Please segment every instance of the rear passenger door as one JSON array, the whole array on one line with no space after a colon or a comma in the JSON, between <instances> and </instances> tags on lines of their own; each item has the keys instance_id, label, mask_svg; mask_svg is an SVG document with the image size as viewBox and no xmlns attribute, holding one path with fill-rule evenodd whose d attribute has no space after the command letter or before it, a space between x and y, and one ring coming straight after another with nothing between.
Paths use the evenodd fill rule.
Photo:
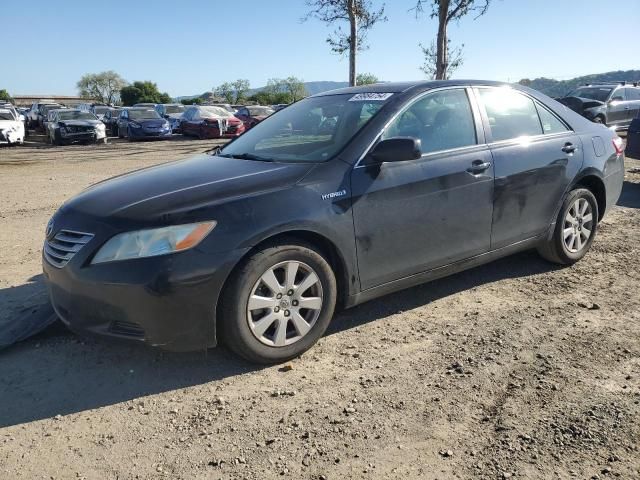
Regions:
<instances>
[{"instance_id":1,"label":"rear passenger door","mask_svg":"<svg viewBox=\"0 0 640 480\"><path fill-rule=\"evenodd\" d=\"M476 90L493 158L495 177L495 191L492 226L491 249L498 249L545 233L555 218L560 203L570 182L581 166L583 157L581 140L563 121L538 101L522 93L507 87L481 87Z\"/></svg>"}]
</instances>

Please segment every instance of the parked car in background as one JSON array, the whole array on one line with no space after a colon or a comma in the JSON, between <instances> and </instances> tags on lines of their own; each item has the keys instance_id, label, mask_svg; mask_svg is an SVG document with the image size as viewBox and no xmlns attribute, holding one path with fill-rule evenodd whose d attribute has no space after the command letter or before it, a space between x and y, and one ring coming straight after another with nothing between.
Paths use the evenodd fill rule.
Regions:
<instances>
[{"instance_id":1,"label":"parked car in background","mask_svg":"<svg viewBox=\"0 0 640 480\"><path fill-rule=\"evenodd\" d=\"M266 118L275 112L272 108L265 106L244 106L238 110L235 116L242 121L244 125L247 130L251 128Z\"/></svg>"},{"instance_id":2,"label":"parked car in background","mask_svg":"<svg viewBox=\"0 0 640 480\"><path fill-rule=\"evenodd\" d=\"M55 109L47 109L47 117L43 118L42 129L43 133L47 134L48 132L48 124L52 119L57 111L67 109L66 107L61 107L63 108Z\"/></svg>"},{"instance_id":3,"label":"parked car in background","mask_svg":"<svg viewBox=\"0 0 640 480\"><path fill-rule=\"evenodd\" d=\"M172 136L172 131L168 120L161 117L158 113L155 108L143 107L133 107L129 108L124 108L120 113L118 121L118 138L127 138L131 140L161 138L166 138Z\"/></svg>"},{"instance_id":4,"label":"parked car in background","mask_svg":"<svg viewBox=\"0 0 640 480\"><path fill-rule=\"evenodd\" d=\"M38 114L38 119L36 129L40 130L46 133L45 128L46 130L46 124L48 120L48 115L51 110L66 108L63 105L55 103L56 104L44 104L40 106Z\"/></svg>"},{"instance_id":5,"label":"parked car in background","mask_svg":"<svg viewBox=\"0 0 640 480\"><path fill-rule=\"evenodd\" d=\"M241 135L245 130L244 123L227 110L216 106L192 106L187 108L182 117L180 127L183 134L190 136L196 136L201 139L210 138L232 138Z\"/></svg>"},{"instance_id":6,"label":"parked car in background","mask_svg":"<svg viewBox=\"0 0 640 480\"><path fill-rule=\"evenodd\" d=\"M627 156L637 159L640 159L640 114L633 119L629 127L627 132L626 143L626 147L625 152Z\"/></svg>"},{"instance_id":7,"label":"parked car in background","mask_svg":"<svg viewBox=\"0 0 640 480\"><path fill-rule=\"evenodd\" d=\"M180 124L183 113L186 111L187 107L182 104L156 104L156 109L161 116L169 121L172 131L172 132L176 133L180 131Z\"/></svg>"},{"instance_id":8,"label":"parked car in background","mask_svg":"<svg viewBox=\"0 0 640 480\"><path fill-rule=\"evenodd\" d=\"M20 118L20 116L14 108L9 108L9 104L0 105L0 144L21 144L24 142L25 132L24 122Z\"/></svg>"},{"instance_id":9,"label":"parked car in background","mask_svg":"<svg viewBox=\"0 0 640 480\"><path fill-rule=\"evenodd\" d=\"M134 108L151 108L155 109L158 104L152 103L138 103L133 105Z\"/></svg>"},{"instance_id":10,"label":"parked car in background","mask_svg":"<svg viewBox=\"0 0 640 480\"><path fill-rule=\"evenodd\" d=\"M275 113L276 112L285 108L290 105L288 104L274 104L276 105L271 105L272 111L273 109Z\"/></svg>"},{"instance_id":11,"label":"parked car in background","mask_svg":"<svg viewBox=\"0 0 640 480\"><path fill-rule=\"evenodd\" d=\"M107 105L103 105L97 104L98 105L94 105L90 108L90 112L94 114L98 119L102 121L106 112L110 111L113 107L111 107Z\"/></svg>"},{"instance_id":12,"label":"parked car in background","mask_svg":"<svg viewBox=\"0 0 640 480\"><path fill-rule=\"evenodd\" d=\"M47 135L50 142L55 145L64 145L74 143L106 143L107 139L106 136L105 125L93 114L89 112L76 109L57 109L53 113L47 127Z\"/></svg>"},{"instance_id":13,"label":"parked car in background","mask_svg":"<svg viewBox=\"0 0 640 480\"><path fill-rule=\"evenodd\" d=\"M214 106L222 108L226 110L232 114L235 114L237 110L233 108L230 104L226 103L214 103L206 105L209 106Z\"/></svg>"},{"instance_id":14,"label":"parked car in background","mask_svg":"<svg viewBox=\"0 0 640 480\"><path fill-rule=\"evenodd\" d=\"M39 111L41 106L45 104L56 104L51 100L38 100L40 101L33 102L30 108L27 113L27 118L28 128L36 128L38 123L38 117Z\"/></svg>"},{"instance_id":15,"label":"parked car in background","mask_svg":"<svg viewBox=\"0 0 640 480\"><path fill-rule=\"evenodd\" d=\"M120 113L122 109L118 107L112 107L105 112L102 119L101 119L105 126L107 133L111 134L111 136L118 136L118 129L117 124Z\"/></svg>"},{"instance_id":16,"label":"parked car in background","mask_svg":"<svg viewBox=\"0 0 640 480\"><path fill-rule=\"evenodd\" d=\"M588 84L577 88L558 101L590 120L621 130L625 130L640 111L640 88L637 83L619 82L599 83Z\"/></svg>"},{"instance_id":17,"label":"parked car in background","mask_svg":"<svg viewBox=\"0 0 640 480\"><path fill-rule=\"evenodd\" d=\"M66 202L50 221L44 246L43 269L52 304L59 318L73 330L181 350L197 350L216 345L219 339L235 352L254 362L275 363L295 358L311 347L327 330L337 306L349 308L368 300L535 247L546 260L563 265L575 264L588 253L597 234L598 222L612 209L621 193L624 175L622 140L611 130L591 122L543 94L527 88L495 82L454 80L392 83L346 88L305 98L266 120L214 153L144 169L101 182ZM317 127L324 117L337 117L334 130L318 136ZM529 261L524 256L511 261Z\"/></svg>"}]
</instances>

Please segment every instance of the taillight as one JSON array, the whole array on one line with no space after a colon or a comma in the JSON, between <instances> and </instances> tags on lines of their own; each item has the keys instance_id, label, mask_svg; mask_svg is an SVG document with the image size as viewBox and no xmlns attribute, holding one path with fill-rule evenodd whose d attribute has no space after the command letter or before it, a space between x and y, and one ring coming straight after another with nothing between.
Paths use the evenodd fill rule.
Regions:
<instances>
[{"instance_id":1,"label":"taillight","mask_svg":"<svg viewBox=\"0 0 640 480\"><path fill-rule=\"evenodd\" d=\"M621 155L622 154L624 150L623 145L623 140L618 135L611 140L615 149L617 155Z\"/></svg>"}]
</instances>

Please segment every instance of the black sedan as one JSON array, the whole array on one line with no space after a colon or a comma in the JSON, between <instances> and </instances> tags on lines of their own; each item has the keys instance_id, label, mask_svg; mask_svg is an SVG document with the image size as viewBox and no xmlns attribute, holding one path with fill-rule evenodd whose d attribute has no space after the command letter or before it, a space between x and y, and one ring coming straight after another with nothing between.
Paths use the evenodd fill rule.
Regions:
<instances>
[{"instance_id":1,"label":"black sedan","mask_svg":"<svg viewBox=\"0 0 640 480\"><path fill-rule=\"evenodd\" d=\"M620 138L606 127L592 123L552 99L524 87L479 81L443 81L412 83L389 83L342 89L304 99L271 116L217 152L130 173L95 185L64 204L48 223L42 263L53 306L64 323L78 332L128 339L175 350L190 350L215 346L219 338L239 354L255 362L278 362L295 357L311 347L325 331L337 307L350 307L379 296L534 247L545 258L558 264L573 264L590 251L598 223L619 197L622 188L624 155Z\"/></svg>"},{"instance_id":2,"label":"black sedan","mask_svg":"<svg viewBox=\"0 0 640 480\"><path fill-rule=\"evenodd\" d=\"M171 137L172 133L171 127L169 121L161 117L154 108L140 107L126 108L121 111L117 123L117 132L119 138L127 138L131 140L148 139L167 138Z\"/></svg>"}]
</instances>

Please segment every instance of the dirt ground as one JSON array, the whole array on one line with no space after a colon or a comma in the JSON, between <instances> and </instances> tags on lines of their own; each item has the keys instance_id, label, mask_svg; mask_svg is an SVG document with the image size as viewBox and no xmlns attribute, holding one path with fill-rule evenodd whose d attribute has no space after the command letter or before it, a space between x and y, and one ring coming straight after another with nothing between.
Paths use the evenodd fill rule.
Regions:
<instances>
[{"instance_id":1,"label":"dirt ground","mask_svg":"<svg viewBox=\"0 0 640 480\"><path fill-rule=\"evenodd\" d=\"M629 159L622 198L600 227L591 253L574 267L557 268L528 252L368 303L337 315L327 335L309 352L291 363L292 368L251 366L222 348L191 354L170 354L142 347L80 339L55 324L44 333L0 352L0 478L5 479L423 479L484 478L571 479L640 478L640 162ZM40 273L40 249L47 220L64 200L96 181L140 167L184 157L211 147L213 142L176 141L81 147L31 147L0 149L0 319L49 314Z\"/></svg>"}]
</instances>

